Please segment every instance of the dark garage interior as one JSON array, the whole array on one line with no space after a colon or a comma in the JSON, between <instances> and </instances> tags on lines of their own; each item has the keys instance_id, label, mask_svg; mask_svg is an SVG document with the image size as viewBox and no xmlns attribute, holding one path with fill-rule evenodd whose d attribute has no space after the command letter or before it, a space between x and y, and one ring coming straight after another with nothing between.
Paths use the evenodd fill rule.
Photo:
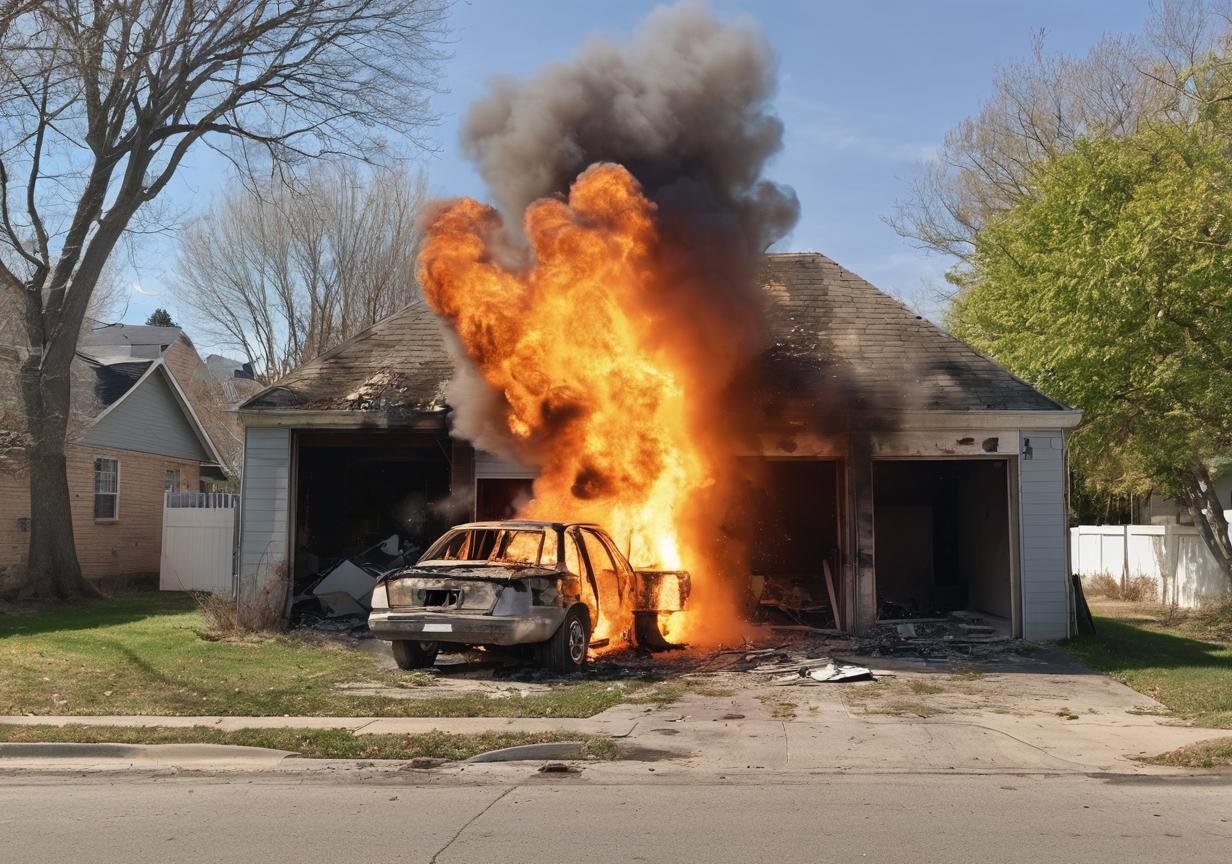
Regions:
<instances>
[{"instance_id":1,"label":"dark garage interior","mask_svg":"<svg viewBox=\"0 0 1232 864\"><path fill-rule=\"evenodd\" d=\"M298 587L336 560L353 556L396 533L411 561L456 520L443 504L451 493L450 441L443 435L365 432L300 434L297 439L297 466L294 535L294 577Z\"/></svg>"},{"instance_id":2,"label":"dark garage interior","mask_svg":"<svg viewBox=\"0 0 1232 864\"><path fill-rule=\"evenodd\" d=\"M828 593L823 565L828 563L836 585L841 577L840 487L841 463L833 460L785 459L781 460L749 460L747 466L750 482L743 502L752 523L750 557L750 570L757 582L764 580L764 590L753 589L761 595L762 606L774 606L793 615L824 611L830 618Z\"/></svg>"},{"instance_id":3,"label":"dark garage interior","mask_svg":"<svg viewBox=\"0 0 1232 864\"><path fill-rule=\"evenodd\" d=\"M877 595L882 618L940 614L968 610L1010 620L1013 616L1011 554L1007 460L1001 459L881 460L874 462L874 542Z\"/></svg>"}]
</instances>

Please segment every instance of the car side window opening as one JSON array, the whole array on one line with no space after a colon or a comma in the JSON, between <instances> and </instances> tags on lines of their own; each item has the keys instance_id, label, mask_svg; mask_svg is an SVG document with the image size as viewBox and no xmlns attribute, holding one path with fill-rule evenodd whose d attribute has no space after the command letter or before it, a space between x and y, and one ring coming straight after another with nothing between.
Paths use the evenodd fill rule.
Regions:
<instances>
[{"instance_id":1,"label":"car side window opening","mask_svg":"<svg viewBox=\"0 0 1232 864\"><path fill-rule=\"evenodd\" d=\"M498 545L497 553L493 558L500 561L527 563L540 563L540 553L544 538L543 532L516 531L503 532Z\"/></svg>"},{"instance_id":2,"label":"car side window opening","mask_svg":"<svg viewBox=\"0 0 1232 864\"><path fill-rule=\"evenodd\" d=\"M572 533L566 535L565 540L565 567L567 571L585 581L587 575L584 571L577 543Z\"/></svg>"},{"instance_id":3,"label":"car side window opening","mask_svg":"<svg viewBox=\"0 0 1232 864\"><path fill-rule=\"evenodd\" d=\"M611 538L598 535L609 553L612 560L615 564L619 575L619 582L622 600L623 600L627 592L631 590L634 576L632 568L628 563L626 558L619 552Z\"/></svg>"}]
</instances>

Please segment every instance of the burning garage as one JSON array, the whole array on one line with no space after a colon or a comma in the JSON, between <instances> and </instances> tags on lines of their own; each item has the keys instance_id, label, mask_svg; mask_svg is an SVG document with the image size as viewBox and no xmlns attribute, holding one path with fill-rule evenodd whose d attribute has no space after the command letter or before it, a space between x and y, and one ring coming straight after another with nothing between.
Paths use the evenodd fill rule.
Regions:
<instances>
[{"instance_id":1,"label":"burning garage","mask_svg":"<svg viewBox=\"0 0 1232 864\"><path fill-rule=\"evenodd\" d=\"M858 633L881 621L976 611L1003 633L1033 639L1065 637L1071 619L1065 538L1065 431L1081 419L835 262L815 253L765 253L793 228L800 208L791 189L762 178L763 167L782 144L782 125L772 111L774 56L755 30L721 24L699 5L656 10L628 47L603 42L523 83L499 82L469 112L461 142L488 185L495 207L468 198L437 203L427 215L418 271L424 299L303 366L241 406L246 432L240 561L241 585L287 572L298 595L311 591L363 600L379 571L415 559L451 525L478 519L601 526L634 572L689 572L689 606L663 625L671 639L713 644L734 637L750 611L770 607ZM554 566L563 567L563 545L552 551Z\"/></svg>"},{"instance_id":2,"label":"burning garage","mask_svg":"<svg viewBox=\"0 0 1232 864\"><path fill-rule=\"evenodd\" d=\"M732 424L754 423L754 444L731 461L739 504L719 526L715 545L746 569L747 578L729 568L721 576L767 603L805 611L830 604L827 570L833 583L835 622L848 631L865 630L877 621L972 609L1016 636L1041 640L1067 636L1071 614L1065 551L1065 430L1077 422L1079 413L1051 400L819 253L767 255L762 282L773 313L774 347L760 356L761 398L733 408ZM537 469L482 450L450 433L457 415L445 398L455 376L447 329L425 303L405 310L303 367L246 403L241 413L247 428L242 510L241 579L257 582L284 561L302 591L326 568L394 535L412 558L454 523L509 518L531 502ZM683 563L642 557L609 519L611 535L638 566ZM704 618L689 638L705 639Z\"/></svg>"}]
</instances>

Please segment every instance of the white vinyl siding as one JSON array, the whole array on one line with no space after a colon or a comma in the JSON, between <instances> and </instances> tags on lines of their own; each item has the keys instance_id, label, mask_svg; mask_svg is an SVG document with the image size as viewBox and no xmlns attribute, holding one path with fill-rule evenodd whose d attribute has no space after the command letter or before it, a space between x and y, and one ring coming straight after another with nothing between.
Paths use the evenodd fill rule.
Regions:
<instances>
[{"instance_id":1,"label":"white vinyl siding","mask_svg":"<svg viewBox=\"0 0 1232 864\"><path fill-rule=\"evenodd\" d=\"M1019 467L1019 509L1022 567L1023 637L1030 640L1065 639L1069 630L1069 576L1067 570L1067 532L1065 506L1065 469L1063 432L1058 431L1023 431Z\"/></svg>"},{"instance_id":2,"label":"white vinyl siding","mask_svg":"<svg viewBox=\"0 0 1232 864\"><path fill-rule=\"evenodd\" d=\"M241 538L239 573L242 584L249 585L268 578L278 565L288 561L291 458L291 433L288 429L249 427L246 431L241 493Z\"/></svg>"},{"instance_id":3,"label":"white vinyl siding","mask_svg":"<svg viewBox=\"0 0 1232 864\"><path fill-rule=\"evenodd\" d=\"M100 457L95 459L94 468L94 519L102 521L109 521L119 519L119 460L111 458Z\"/></svg>"}]
</instances>

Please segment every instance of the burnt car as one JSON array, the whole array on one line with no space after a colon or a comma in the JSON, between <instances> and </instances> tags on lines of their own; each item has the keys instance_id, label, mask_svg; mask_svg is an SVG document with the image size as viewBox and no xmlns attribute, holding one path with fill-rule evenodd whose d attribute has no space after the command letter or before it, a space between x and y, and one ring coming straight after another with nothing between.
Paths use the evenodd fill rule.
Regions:
<instances>
[{"instance_id":1,"label":"burnt car","mask_svg":"<svg viewBox=\"0 0 1232 864\"><path fill-rule=\"evenodd\" d=\"M607 533L594 524L514 520L470 523L452 528L433 544L414 565L387 574L374 589L369 625L375 637L392 642L395 660L401 669L431 667L441 646L531 647L539 663L563 673L584 668L594 633L601 633L603 645L610 640L637 640L652 647L663 647L658 620L685 607L690 585L687 572L633 569Z\"/></svg>"}]
</instances>

